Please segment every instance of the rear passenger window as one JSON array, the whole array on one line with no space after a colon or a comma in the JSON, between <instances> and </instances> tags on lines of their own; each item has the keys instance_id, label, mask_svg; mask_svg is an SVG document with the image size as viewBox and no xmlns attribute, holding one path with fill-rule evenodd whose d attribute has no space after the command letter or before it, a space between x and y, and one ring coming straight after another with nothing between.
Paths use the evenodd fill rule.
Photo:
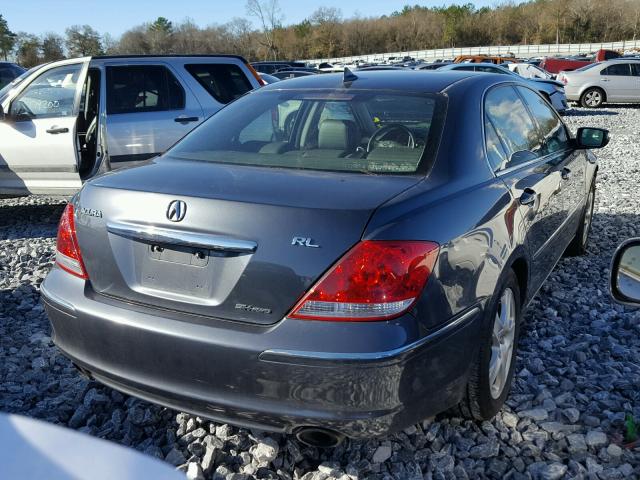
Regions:
<instances>
[{"instance_id":1,"label":"rear passenger window","mask_svg":"<svg viewBox=\"0 0 640 480\"><path fill-rule=\"evenodd\" d=\"M239 66L232 64L190 64L185 66L186 69L211 96L219 102L225 104L230 102L241 96L253 88L245 74Z\"/></svg>"},{"instance_id":2,"label":"rear passenger window","mask_svg":"<svg viewBox=\"0 0 640 480\"><path fill-rule=\"evenodd\" d=\"M159 65L141 65L137 66L107 66L107 113L114 114L172 110L184 109L185 104L185 93L182 87L175 77L166 67Z\"/></svg>"},{"instance_id":3,"label":"rear passenger window","mask_svg":"<svg viewBox=\"0 0 640 480\"><path fill-rule=\"evenodd\" d=\"M601 71L601 75L620 76L631 76L630 65L628 64L615 64L608 67Z\"/></svg>"},{"instance_id":4,"label":"rear passenger window","mask_svg":"<svg viewBox=\"0 0 640 480\"><path fill-rule=\"evenodd\" d=\"M493 88L486 96L484 105L485 115L492 124L497 135L506 149L506 153L509 159L503 167L508 168L533 159L540 155L542 147L537 129L521 98L511 86ZM486 138L487 145L490 139Z\"/></svg>"},{"instance_id":5,"label":"rear passenger window","mask_svg":"<svg viewBox=\"0 0 640 480\"><path fill-rule=\"evenodd\" d=\"M564 125L553 108L548 105L541 97L540 95L524 87L517 87L531 111L539 127L543 140L543 144L539 155L546 155L561 151L566 150L569 142L567 133Z\"/></svg>"}]
</instances>

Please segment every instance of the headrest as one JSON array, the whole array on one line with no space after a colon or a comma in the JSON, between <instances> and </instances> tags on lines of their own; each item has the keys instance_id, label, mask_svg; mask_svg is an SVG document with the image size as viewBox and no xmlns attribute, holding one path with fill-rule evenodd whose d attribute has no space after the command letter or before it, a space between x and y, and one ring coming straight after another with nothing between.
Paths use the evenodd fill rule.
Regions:
<instances>
[{"instance_id":1,"label":"headrest","mask_svg":"<svg viewBox=\"0 0 640 480\"><path fill-rule=\"evenodd\" d=\"M318 137L318 149L324 149L348 151L353 149L357 140L357 128L354 122L345 120L329 119L320 122Z\"/></svg>"}]
</instances>

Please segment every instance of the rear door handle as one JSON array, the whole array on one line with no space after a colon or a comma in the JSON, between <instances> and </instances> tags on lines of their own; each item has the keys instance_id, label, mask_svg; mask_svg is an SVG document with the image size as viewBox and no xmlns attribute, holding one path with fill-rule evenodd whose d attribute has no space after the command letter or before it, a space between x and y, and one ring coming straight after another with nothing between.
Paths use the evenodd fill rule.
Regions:
<instances>
[{"instance_id":1,"label":"rear door handle","mask_svg":"<svg viewBox=\"0 0 640 480\"><path fill-rule=\"evenodd\" d=\"M525 188L519 200L521 205L526 206L532 206L535 204L536 200L536 193L533 189L527 188Z\"/></svg>"},{"instance_id":2,"label":"rear door handle","mask_svg":"<svg viewBox=\"0 0 640 480\"><path fill-rule=\"evenodd\" d=\"M65 127L61 127L53 126L45 131L48 132L46 133L53 134L68 133L69 131L69 129Z\"/></svg>"},{"instance_id":3,"label":"rear door handle","mask_svg":"<svg viewBox=\"0 0 640 480\"><path fill-rule=\"evenodd\" d=\"M608 82L611 80L604 78L599 79L603 82Z\"/></svg>"},{"instance_id":4,"label":"rear door handle","mask_svg":"<svg viewBox=\"0 0 640 480\"><path fill-rule=\"evenodd\" d=\"M563 180L567 180L570 178L571 170L565 167L565 168L562 169L561 176Z\"/></svg>"},{"instance_id":5,"label":"rear door handle","mask_svg":"<svg viewBox=\"0 0 640 480\"><path fill-rule=\"evenodd\" d=\"M195 116L187 117L189 116L180 116L175 118L174 117L174 121L178 123L186 123L195 122L199 121L199 117Z\"/></svg>"}]
</instances>

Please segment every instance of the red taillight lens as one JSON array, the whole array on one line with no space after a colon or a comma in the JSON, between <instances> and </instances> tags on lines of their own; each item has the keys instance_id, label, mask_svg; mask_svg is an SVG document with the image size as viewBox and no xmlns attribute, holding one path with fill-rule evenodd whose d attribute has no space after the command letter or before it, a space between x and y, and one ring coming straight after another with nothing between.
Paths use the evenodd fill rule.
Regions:
<instances>
[{"instance_id":1,"label":"red taillight lens","mask_svg":"<svg viewBox=\"0 0 640 480\"><path fill-rule=\"evenodd\" d=\"M339 321L367 321L384 320L396 317L408 310L414 303L422 291L437 259L439 248L438 244L432 242L412 241L362 241L355 246L338 261L295 306L289 317L299 319Z\"/></svg>"},{"instance_id":2,"label":"red taillight lens","mask_svg":"<svg viewBox=\"0 0 640 480\"><path fill-rule=\"evenodd\" d=\"M56 263L65 271L83 279L89 279L85 269L82 258L76 235L74 216L74 208L72 204L67 204L61 218L58 229L57 240Z\"/></svg>"}]
</instances>

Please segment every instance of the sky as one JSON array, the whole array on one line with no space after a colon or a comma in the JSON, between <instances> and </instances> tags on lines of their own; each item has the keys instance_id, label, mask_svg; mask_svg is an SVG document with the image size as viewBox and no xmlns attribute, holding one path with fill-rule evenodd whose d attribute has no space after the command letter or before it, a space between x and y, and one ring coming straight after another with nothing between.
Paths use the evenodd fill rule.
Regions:
<instances>
[{"instance_id":1,"label":"sky","mask_svg":"<svg viewBox=\"0 0 640 480\"><path fill-rule=\"evenodd\" d=\"M8 22L10 29L15 32L24 31L38 35L47 32L63 33L68 26L76 24L89 24L102 34L107 33L116 38L133 26L152 21L159 16L163 16L176 23L188 18L201 26L224 23L235 17L246 17L245 0L111 0L107 1L85 0L0 0L0 12ZM284 24L297 23L308 17L320 6L340 8L344 18L357 14L364 16L378 16L391 13L407 4L420 4L426 6L440 6L453 3L466 4L469 0L449 1L445 0L431 1L401 0L278 0L284 16ZM471 0L478 7L494 4L496 1Z\"/></svg>"}]
</instances>

